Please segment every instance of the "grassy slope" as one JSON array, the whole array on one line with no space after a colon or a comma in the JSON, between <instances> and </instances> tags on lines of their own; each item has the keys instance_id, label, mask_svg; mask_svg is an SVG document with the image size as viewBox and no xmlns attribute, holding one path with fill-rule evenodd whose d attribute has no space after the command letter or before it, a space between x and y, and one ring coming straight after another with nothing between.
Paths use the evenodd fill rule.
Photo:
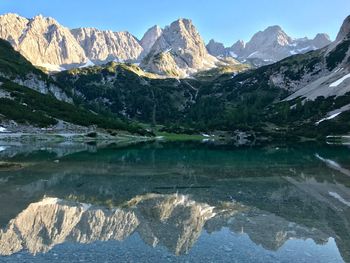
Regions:
<instances>
[{"instance_id":1,"label":"grassy slope","mask_svg":"<svg viewBox=\"0 0 350 263\"><path fill-rule=\"evenodd\" d=\"M10 93L11 98L0 98L0 113L4 119L14 120L19 123L28 124L41 127L45 127L56 124L58 119L75 124L83 126L95 125L101 128L123 130L135 133L146 133L143 129L136 125L129 124L116 118L111 118L96 114L71 104L60 101L50 95L42 94L26 87L21 86L11 81L17 78L26 78L27 74L32 74L36 75L47 83L56 83L47 75L35 67L16 51L12 47L8 42L0 39L0 72L3 76L0 77L1 86L0 90Z\"/></svg>"},{"instance_id":2,"label":"grassy slope","mask_svg":"<svg viewBox=\"0 0 350 263\"><path fill-rule=\"evenodd\" d=\"M231 72L222 76L223 72L209 71L200 76L199 80L154 79L140 71L137 66L132 67L114 63L105 66L86 69L79 69L58 74L56 78L73 90L83 94L87 105L94 110L100 111L107 110L116 115L123 113L130 118L146 123L162 124L169 128L166 132L172 132L181 130L204 131L217 129L231 131L238 130L251 130L283 137L293 135L315 137L319 135L337 134L350 131L346 112L334 120L326 121L315 127L315 122L324 117L327 112L340 107L350 102L348 97L320 99L297 107L291 107L299 104L298 100L287 103L279 102L293 91L287 87L301 80L305 74L318 78L318 65L327 66L331 60L335 65L342 59L343 49L329 57L325 57L325 49L287 58L277 63L241 73L234 77ZM276 74L282 76L286 89L274 85L270 77Z\"/></svg>"},{"instance_id":3,"label":"grassy slope","mask_svg":"<svg viewBox=\"0 0 350 263\"><path fill-rule=\"evenodd\" d=\"M25 87L16 84L10 81L2 80L4 81L1 89L6 91L11 94L12 99L4 98L0 98L0 113L8 118L20 123L27 123L41 127L45 127L49 125L53 125L57 123L56 119L60 119L72 123L83 126L97 125L99 127L104 128L126 130L132 132L138 132L138 127L134 127L115 119L109 119L92 113L84 109L81 109L71 104L64 102L58 100L52 96L42 94Z\"/></svg>"}]
</instances>

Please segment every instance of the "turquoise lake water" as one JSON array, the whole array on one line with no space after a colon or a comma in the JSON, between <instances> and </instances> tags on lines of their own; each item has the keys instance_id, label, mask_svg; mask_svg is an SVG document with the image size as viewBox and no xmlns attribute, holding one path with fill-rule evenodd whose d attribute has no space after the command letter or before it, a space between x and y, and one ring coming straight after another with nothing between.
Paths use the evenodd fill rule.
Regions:
<instances>
[{"instance_id":1,"label":"turquoise lake water","mask_svg":"<svg viewBox=\"0 0 350 263\"><path fill-rule=\"evenodd\" d=\"M274 146L255 148L238 148L231 145L217 145L205 143L175 143L158 142L124 146L113 145L97 147L93 145L68 143L58 144L33 143L28 145L0 143L0 161L21 164L22 169L0 170L0 262L350 262L350 148L345 146L306 144L294 146Z\"/></svg>"}]
</instances>

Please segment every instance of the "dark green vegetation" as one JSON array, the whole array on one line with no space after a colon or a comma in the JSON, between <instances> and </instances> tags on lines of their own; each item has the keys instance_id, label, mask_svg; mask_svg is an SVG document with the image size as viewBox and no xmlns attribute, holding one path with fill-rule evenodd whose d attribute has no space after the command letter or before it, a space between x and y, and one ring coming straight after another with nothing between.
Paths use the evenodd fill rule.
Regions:
<instances>
[{"instance_id":1,"label":"dark green vegetation","mask_svg":"<svg viewBox=\"0 0 350 263\"><path fill-rule=\"evenodd\" d=\"M97 66L86 69L78 69L59 73L55 76L56 80L65 86L71 93L78 94L75 98L76 103L97 112L102 112L117 116L121 116L141 122L164 126L163 131L167 132L192 134L220 130L228 132L239 130L253 133L257 136L284 139L291 139L303 136L313 138L324 137L330 134L343 134L350 131L346 113L333 120L326 121L317 126L316 122L321 119L329 112L350 103L349 96L322 98L304 103L300 98L289 102L282 101L293 92L292 87L306 76L312 80L319 78L320 71L331 61L337 60L336 66L345 59L338 54L344 52L343 43L326 56L326 49L319 50L299 55L292 56L274 64L243 72L237 75L230 73L219 74L214 78L210 75L203 75L196 79L153 79L143 73L141 69L135 66L112 63L102 66ZM281 80L277 83L272 80L277 77Z\"/></svg>"},{"instance_id":2,"label":"dark green vegetation","mask_svg":"<svg viewBox=\"0 0 350 263\"><path fill-rule=\"evenodd\" d=\"M82 94L82 96L76 96L75 102L92 110L106 114L113 114L143 122L157 124L155 123L169 124L182 119L184 114L194 102L197 89L191 85L197 86L197 81L189 80L179 81L175 79L155 79L142 76L140 69L134 70L130 69L131 65L125 65L113 62L103 66L97 66L85 69L78 69L60 73L55 76L57 81L69 88L76 94Z\"/></svg>"},{"instance_id":3,"label":"dark green vegetation","mask_svg":"<svg viewBox=\"0 0 350 263\"><path fill-rule=\"evenodd\" d=\"M109 118L96 114L94 114L84 109L79 108L72 104L60 101L49 95L45 95L32 90L9 81L4 80L3 84L1 88L11 94L11 99L7 98L1 98L0 114L19 123L27 123L41 127L45 127L57 124L57 119L83 126L88 126L95 125L101 128L126 130L132 132L142 132L142 130L137 126L130 125L115 118Z\"/></svg>"},{"instance_id":4,"label":"dark green vegetation","mask_svg":"<svg viewBox=\"0 0 350 263\"><path fill-rule=\"evenodd\" d=\"M0 61L9 72L22 76L29 72L36 72L49 82L54 84L73 99L74 104L61 102L51 96L43 95L5 80L2 89L11 93L12 99L2 98L0 112L7 117L22 123L27 122L43 127L57 123L57 119L85 126L96 125L102 128L127 130L131 132L145 133L140 127L129 123L141 123L157 132L195 135L204 132L224 131L229 134L238 130L246 132L256 138L287 140L303 137L312 138L324 138L328 135L340 135L350 132L350 114L344 113L334 119L315 124L330 112L350 103L349 93L341 97L318 98L314 101L309 101L299 98L287 102L283 100L293 93L303 81L311 82L319 78L342 63L346 65L347 50L349 50L350 40L345 39L329 52L327 48L289 57L274 64L236 74L224 69L217 71L213 70L197 74L197 78L181 79L170 78L164 79L143 71L136 65L111 62L103 66L97 66L67 71L56 74L52 77L46 75L31 65L7 44L0 42L3 53L10 48L9 54L0 55Z\"/></svg>"},{"instance_id":5,"label":"dark green vegetation","mask_svg":"<svg viewBox=\"0 0 350 263\"><path fill-rule=\"evenodd\" d=\"M128 131L133 133L146 134L147 132L137 125L119 119L114 116L110 117L101 115L76 106L73 104L58 100L51 94L43 94L27 87L16 84L13 80L18 78L25 79L29 75L34 76L38 79L43 80L47 85L54 84L59 88L62 87L52 80L49 76L37 69L32 65L22 56L18 52L14 51L10 44L3 40L0 40L0 71L2 75L0 78L0 93L4 93L8 95L0 98L0 119L13 120L22 124L29 124L40 127L46 127L57 124L59 119L74 124L85 126L96 126L102 128Z\"/></svg>"},{"instance_id":6,"label":"dark green vegetation","mask_svg":"<svg viewBox=\"0 0 350 263\"><path fill-rule=\"evenodd\" d=\"M23 77L30 72L38 75L44 78L48 79L47 75L39 70L32 66L32 64L28 61L21 55L12 48L11 44L4 40L0 39L0 72L10 78L14 79L17 77Z\"/></svg>"},{"instance_id":7,"label":"dark green vegetation","mask_svg":"<svg viewBox=\"0 0 350 263\"><path fill-rule=\"evenodd\" d=\"M255 123L261 119L261 110L275 101L285 97L286 92L276 87L271 87L268 83L268 72L264 75L259 73L255 75L253 71L240 74L233 79L223 75L214 82L208 81L200 81L192 79L179 80L175 79L151 79L131 71L121 64L112 63L104 67L95 67L86 69L63 72L56 75L57 80L78 94L83 94L83 98L76 98L76 102L88 107L95 111L109 112L110 114L123 115L142 122L165 125L174 128L184 126L183 130L193 129L199 131L218 129L229 129L241 128L251 123ZM254 75L260 78L257 82L251 79ZM255 83L241 83L249 81Z\"/></svg>"},{"instance_id":8,"label":"dark green vegetation","mask_svg":"<svg viewBox=\"0 0 350 263\"><path fill-rule=\"evenodd\" d=\"M343 61L350 46L350 40L346 40L338 45L333 51L328 54L327 59L327 66L329 70L332 70L339 64Z\"/></svg>"}]
</instances>

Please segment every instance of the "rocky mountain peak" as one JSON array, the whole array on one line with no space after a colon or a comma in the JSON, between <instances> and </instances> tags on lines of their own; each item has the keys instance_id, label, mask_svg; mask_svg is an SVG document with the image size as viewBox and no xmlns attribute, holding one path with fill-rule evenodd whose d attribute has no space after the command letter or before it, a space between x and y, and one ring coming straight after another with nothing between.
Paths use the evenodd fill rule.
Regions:
<instances>
[{"instance_id":1,"label":"rocky mountain peak","mask_svg":"<svg viewBox=\"0 0 350 263\"><path fill-rule=\"evenodd\" d=\"M329 35L325 33L319 33L315 36L314 41L327 41L327 42L331 41Z\"/></svg>"},{"instance_id":2,"label":"rocky mountain peak","mask_svg":"<svg viewBox=\"0 0 350 263\"><path fill-rule=\"evenodd\" d=\"M30 20L19 40L19 51L35 65L44 65L49 64L62 66L72 64L79 64L87 61L84 52L71 34L69 29L60 25L55 19L39 15Z\"/></svg>"},{"instance_id":3,"label":"rocky mountain peak","mask_svg":"<svg viewBox=\"0 0 350 263\"><path fill-rule=\"evenodd\" d=\"M345 39L350 39L350 14L344 21L337 36L336 41L337 42L341 41Z\"/></svg>"},{"instance_id":4,"label":"rocky mountain peak","mask_svg":"<svg viewBox=\"0 0 350 263\"><path fill-rule=\"evenodd\" d=\"M58 23L54 18L50 17L45 17L41 14L39 14L35 16L29 21L36 21L38 23L43 23L54 24L58 24Z\"/></svg>"},{"instance_id":5,"label":"rocky mountain peak","mask_svg":"<svg viewBox=\"0 0 350 263\"><path fill-rule=\"evenodd\" d=\"M169 74L176 76L185 76L201 69L211 68L215 65L216 59L210 55L208 53L203 40L191 20L181 18L171 24L164 29L162 34L154 44L148 55L141 64L141 67L149 71L160 74Z\"/></svg>"},{"instance_id":6,"label":"rocky mountain peak","mask_svg":"<svg viewBox=\"0 0 350 263\"><path fill-rule=\"evenodd\" d=\"M143 48L145 53L148 53L151 49L154 44L161 35L163 31L159 26L155 25L156 26L151 27L144 35L140 42L140 43Z\"/></svg>"},{"instance_id":7,"label":"rocky mountain peak","mask_svg":"<svg viewBox=\"0 0 350 263\"><path fill-rule=\"evenodd\" d=\"M250 41L245 44L243 41L238 41L230 47L220 48L220 51L214 52L214 49L208 49L209 53L215 56L233 57L243 62L247 61L256 66L260 66L273 63L292 55L305 53L309 51L325 47L331 43L331 41L328 35L323 33L317 34L314 39L304 38L292 39L280 26L277 25L268 27L264 30L254 34Z\"/></svg>"},{"instance_id":8,"label":"rocky mountain peak","mask_svg":"<svg viewBox=\"0 0 350 263\"><path fill-rule=\"evenodd\" d=\"M179 19L171 23L170 27L177 28L175 27L183 28L183 27L187 29L188 30L195 30L195 28L194 27L191 19L181 18L179 18Z\"/></svg>"},{"instance_id":9,"label":"rocky mountain peak","mask_svg":"<svg viewBox=\"0 0 350 263\"><path fill-rule=\"evenodd\" d=\"M239 57L243 54L246 44L244 41L240 40L235 43L229 48L228 47L229 51L229 55L233 57L233 58L237 58Z\"/></svg>"},{"instance_id":10,"label":"rocky mountain peak","mask_svg":"<svg viewBox=\"0 0 350 263\"><path fill-rule=\"evenodd\" d=\"M211 39L207 45L206 47L209 53L215 56L219 56L225 53L225 48L223 44L219 42L217 42L213 39Z\"/></svg>"},{"instance_id":11,"label":"rocky mountain peak","mask_svg":"<svg viewBox=\"0 0 350 263\"><path fill-rule=\"evenodd\" d=\"M312 41L313 46L317 48L321 48L326 46L330 44L331 42L329 35L324 33L320 33L315 36L315 37Z\"/></svg>"},{"instance_id":12,"label":"rocky mountain peak","mask_svg":"<svg viewBox=\"0 0 350 263\"><path fill-rule=\"evenodd\" d=\"M29 20L18 15L13 13L9 13L0 16L0 38L4 39L8 41L16 48L17 48L19 39L21 36L29 21Z\"/></svg>"},{"instance_id":13,"label":"rocky mountain peak","mask_svg":"<svg viewBox=\"0 0 350 263\"><path fill-rule=\"evenodd\" d=\"M68 29L60 25L55 19L39 15L29 20L14 14L8 14L0 17L0 37L10 42L16 50L17 50L30 61L33 65L48 67L53 70L55 70L66 65L77 65L86 62L86 58L84 52L72 35Z\"/></svg>"},{"instance_id":14,"label":"rocky mountain peak","mask_svg":"<svg viewBox=\"0 0 350 263\"><path fill-rule=\"evenodd\" d=\"M274 25L276 26L271 26L267 28L263 31L261 31L255 34L252 38L247 44L247 47L251 46L262 45L267 46L271 45L276 44L283 46L290 44L292 41L291 37L290 37L284 32L280 26Z\"/></svg>"},{"instance_id":15,"label":"rocky mountain peak","mask_svg":"<svg viewBox=\"0 0 350 263\"><path fill-rule=\"evenodd\" d=\"M232 47L233 48L245 48L246 43L242 40L239 40L233 44Z\"/></svg>"}]
</instances>

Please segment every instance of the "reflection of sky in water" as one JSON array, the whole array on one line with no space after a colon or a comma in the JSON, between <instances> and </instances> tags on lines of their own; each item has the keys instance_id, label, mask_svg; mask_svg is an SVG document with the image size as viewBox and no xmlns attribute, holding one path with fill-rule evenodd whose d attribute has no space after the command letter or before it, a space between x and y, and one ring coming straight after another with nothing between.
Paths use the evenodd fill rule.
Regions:
<instances>
[{"instance_id":1,"label":"reflection of sky in water","mask_svg":"<svg viewBox=\"0 0 350 263\"><path fill-rule=\"evenodd\" d=\"M347 173L350 167L349 149L341 147L282 149L276 148L250 149L218 148L192 144L161 144L99 149L93 146L72 144L56 146L38 144L32 153L29 146L23 147L19 145L0 146L0 160L27 164L21 170L0 172L0 210L6 212L0 214L0 250L11 256L0 257L0 262L32 261L37 262L53 261L64 262L95 261L102 258L107 262L114 262L116 258L132 262L306 262L339 262L350 260L350 231L349 227L350 213L350 183ZM84 218L64 235L65 228L61 226L62 220L72 220L76 215L71 211L81 206L85 212ZM133 214L134 225L121 224L111 215L115 209ZM46 196L58 197L61 203L58 207L41 207L39 202ZM8 244L15 245L17 240L22 247L8 249ZM40 220L45 221L46 226L40 229ZM39 222L38 228L32 229L33 222ZM101 226L111 231L96 231ZM118 239L112 235L119 232ZM30 254L21 249L29 249ZM117 224L118 230L112 230Z\"/></svg>"},{"instance_id":2,"label":"reflection of sky in water","mask_svg":"<svg viewBox=\"0 0 350 263\"><path fill-rule=\"evenodd\" d=\"M4 146L0 146L0 152L5 151L7 147Z\"/></svg>"},{"instance_id":3,"label":"reflection of sky in water","mask_svg":"<svg viewBox=\"0 0 350 263\"><path fill-rule=\"evenodd\" d=\"M29 262L46 262L49 260L55 262L115 262L119 260L126 262L235 262L239 263L246 262L291 262L306 263L313 262L324 263L343 262L333 238L330 238L326 244L322 245L316 245L311 239L303 240L289 240L277 251L269 251L254 243L250 240L248 235L232 233L226 227L220 231L210 234L203 232L198 241L187 255L176 256L161 246L152 247L145 244L139 234L134 234L126 240L122 242L117 241L99 242L86 245L79 245L72 243L67 243L57 246L52 250L45 254L39 254L34 256L25 252L19 253L12 257L3 258L1 262L11 263L19 260Z\"/></svg>"}]
</instances>

